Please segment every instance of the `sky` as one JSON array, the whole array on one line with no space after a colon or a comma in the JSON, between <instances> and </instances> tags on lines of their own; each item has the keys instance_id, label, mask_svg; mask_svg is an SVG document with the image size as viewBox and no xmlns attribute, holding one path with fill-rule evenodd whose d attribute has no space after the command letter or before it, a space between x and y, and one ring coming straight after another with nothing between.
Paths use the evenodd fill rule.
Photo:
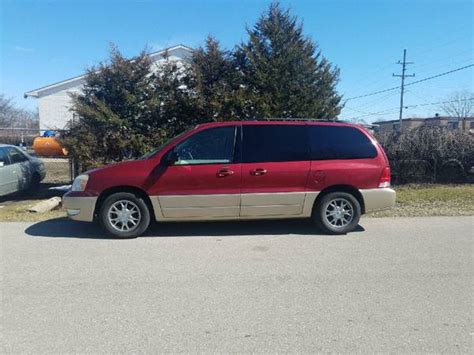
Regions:
<instances>
[{"instance_id":1,"label":"sky","mask_svg":"<svg viewBox=\"0 0 474 355\"><path fill-rule=\"evenodd\" d=\"M252 27L270 2L261 0L94 0L0 0L0 92L11 98L20 107L36 109L36 98L23 99L24 92L81 74L89 67L107 59L109 44L114 42L126 56L132 57L145 47L155 50L179 44L195 47L202 45L207 35L214 35L227 50L247 39L246 27ZM304 33L315 41L326 58L340 69L340 81L337 88L346 104L339 118L370 121L398 119L399 89L361 98L355 97L398 86L401 79L391 75L400 73L401 66L396 62L402 58L403 50L407 48L407 60L415 63L408 66L407 73L417 75L407 79L408 83L469 65L474 64L474 0L295 0L279 2L303 22ZM439 102L449 101L452 94L459 91L474 92L474 66L451 74L406 87L404 117L424 117L442 113Z\"/></svg>"}]
</instances>

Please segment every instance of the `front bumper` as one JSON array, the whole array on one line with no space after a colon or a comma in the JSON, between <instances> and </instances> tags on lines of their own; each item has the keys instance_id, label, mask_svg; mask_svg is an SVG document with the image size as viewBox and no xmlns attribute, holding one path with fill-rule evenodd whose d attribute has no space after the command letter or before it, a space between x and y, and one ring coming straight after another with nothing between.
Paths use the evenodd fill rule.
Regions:
<instances>
[{"instance_id":1,"label":"front bumper","mask_svg":"<svg viewBox=\"0 0 474 355\"><path fill-rule=\"evenodd\" d=\"M83 221L92 222L94 218L94 214L95 206L97 201L97 197L69 196L69 193L66 193L63 197L62 202L63 206L66 210L69 218L78 221Z\"/></svg>"},{"instance_id":2,"label":"front bumper","mask_svg":"<svg viewBox=\"0 0 474 355\"><path fill-rule=\"evenodd\" d=\"M377 188L375 189L366 189L360 190L364 200L365 212L390 208L394 207L396 198L396 193L393 189L389 188Z\"/></svg>"}]
</instances>

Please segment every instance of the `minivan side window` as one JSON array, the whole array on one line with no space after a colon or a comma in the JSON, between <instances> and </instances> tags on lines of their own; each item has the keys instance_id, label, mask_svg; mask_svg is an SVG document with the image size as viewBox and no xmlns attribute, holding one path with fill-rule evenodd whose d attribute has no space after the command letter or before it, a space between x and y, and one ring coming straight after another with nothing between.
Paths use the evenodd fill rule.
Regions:
<instances>
[{"instance_id":1,"label":"minivan side window","mask_svg":"<svg viewBox=\"0 0 474 355\"><path fill-rule=\"evenodd\" d=\"M243 125L242 163L267 162L300 161L309 160L309 147L307 141L307 133L304 125Z\"/></svg>"},{"instance_id":2,"label":"minivan side window","mask_svg":"<svg viewBox=\"0 0 474 355\"><path fill-rule=\"evenodd\" d=\"M9 157L11 164L19 163L25 161L29 160L28 159L19 149L10 147L8 149L7 147Z\"/></svg>"},{"instance_id":3,"label":"minivan side window","mask_svg":"<svg viewBox=\"0 0 474 355\"><path fill-rule=\"evenodd\" d=\"M219 127L212 128L196 133L177 145L173 150L177 155L178 159L173 165L187 165L210 164L222 164L231 163L233 160L236 135L236 126Z\"/></svg>"},{"instance_id":4,"label":"minivan side window","mask_svg":"<svg viewBox=\"0 0 474 355\"><path fill-rule=\"evenodd\" d=\"M352 159L360 159L373 158L377 156L377 152L375 147L371 140L359 130L353 127L345 126L315 125L309 125L309 136L312 160Z\"/></svg>"}]
</instances>

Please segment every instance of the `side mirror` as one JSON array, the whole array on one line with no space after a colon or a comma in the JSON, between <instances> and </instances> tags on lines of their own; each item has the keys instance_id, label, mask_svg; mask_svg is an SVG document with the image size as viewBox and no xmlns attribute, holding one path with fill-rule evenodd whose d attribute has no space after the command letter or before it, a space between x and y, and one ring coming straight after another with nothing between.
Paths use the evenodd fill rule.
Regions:
<instances>
[{"instance_id":1,"label":"side mirror","mask_svg":"<svg viewBox=\"0 0 474 355\"><path fill-rule=\"evenodd\" d=\"M166 154L164 161L165 165L169 166L174 165L175 162L179 160L178 154L173 150Z\"/></svg>"}]
</instances>

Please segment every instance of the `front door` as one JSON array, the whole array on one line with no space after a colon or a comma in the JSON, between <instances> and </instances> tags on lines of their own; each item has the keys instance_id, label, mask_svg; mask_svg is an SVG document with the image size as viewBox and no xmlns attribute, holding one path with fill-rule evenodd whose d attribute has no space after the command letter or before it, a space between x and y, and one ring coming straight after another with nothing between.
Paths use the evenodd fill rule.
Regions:
<instances>
[{"instance_id":1,"label":"front door","mask_svg":"<svg viewBox=\"0 0 474 355\"><path fill-rule=\"evenodd\" d=\"M240 202L241 164L235 162L234 153L237 135L237 126L221 126L207 129L197 132L176 146L173 150L177 157L177 161L172 165L165 168L165 170L155 183L153 194L158 195L160 209L164 219L211 219L235 217L239 217Z\"/></svg>"},{"instance_id":2,"label":"front door","mask_svg":"<svg viewBox=\"0 0 474 355\"><path fill-rule=\"evenodd\" d=\"M307 135L304 124L273 124L269 125L243 125L242 162L241 217L260 217L297 216L302 214L305 197L305 193L308 176L310 169L309 150L307 142Z\"/></svg>"}]
</instances>

